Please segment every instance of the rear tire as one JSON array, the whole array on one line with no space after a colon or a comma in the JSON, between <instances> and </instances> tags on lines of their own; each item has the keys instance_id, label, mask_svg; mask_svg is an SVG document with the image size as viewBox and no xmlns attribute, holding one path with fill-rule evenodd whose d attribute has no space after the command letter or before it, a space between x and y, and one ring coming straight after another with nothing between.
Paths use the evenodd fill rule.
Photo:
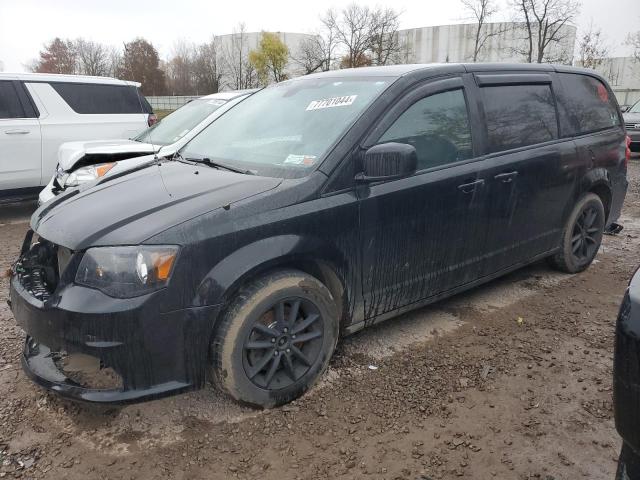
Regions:
<instances>
[{"instance_id":1,"label":"rear tire","mask_svg":"<svg viewBox=\"0 0 640 480\"><path fill-rule=\"evenodd\" d=\"M213 373L214 381L219 388L238 401L260 407L269 408L287 403L301 396L315 383L327 368L338 339L338 310L329 290L316 278L296 270L283 270L263 277L242 288L224 315L212 341Z\"/></svg>"},{"instance_id":2,"label":"rear tire","mask_svg":"<svg viewBox=\"0 0 640 480\"><path fill-rule=\"evenodd\" d=\"M562 234L560 251L556 254L549 258L549 262L554 268L567 273L575 273L585 270L593 261L601 245L605 221L605 211L601 200L595 193L587 193L577 202L564 227Z\"/></svg>"}]
</instances>

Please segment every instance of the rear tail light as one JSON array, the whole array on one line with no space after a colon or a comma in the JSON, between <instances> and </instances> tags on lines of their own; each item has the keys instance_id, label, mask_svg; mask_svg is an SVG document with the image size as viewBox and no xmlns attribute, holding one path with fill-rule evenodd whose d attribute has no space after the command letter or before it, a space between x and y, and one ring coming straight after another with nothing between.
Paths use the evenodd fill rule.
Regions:
<instances>
[{"instance_id":1,"label":"rear tail light","mask_svg":"<svg viewBox=\"0 0 640 480\"><path fill-rule=\"evenodd\" d=\"M625 166L627 166L631 157L631 152L630 148L631 142L631 138L627 135L625 141L626 139L625 159Z\"/></svg>"},{"instance_id":2,"label":"rear tail light","mask_svg":"<svg viewBox=\"0 0 640 480\"><path fill-rule=\"evenodd\" d=\"M152 113L148 115L148 126L150 127L157 123L158 121L158 119L155 113Z\"/></svg>"}]
</instances>

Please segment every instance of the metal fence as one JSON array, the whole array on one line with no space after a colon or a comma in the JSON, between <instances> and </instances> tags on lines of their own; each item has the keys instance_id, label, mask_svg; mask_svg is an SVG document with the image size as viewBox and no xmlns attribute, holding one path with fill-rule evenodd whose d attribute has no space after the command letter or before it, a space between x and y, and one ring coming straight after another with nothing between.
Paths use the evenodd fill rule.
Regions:
<instances>
[{"instance_id":1,"label":"metal fence","mask_svg":"<svg viewBox=\"0 0 640 480\"><path fill-rule=\"evenodd\" d=\"M146 96L146 98L154 110L175 110L180 107L192 100L201 97L199 96Z\"/></svg>"}]
</instances>

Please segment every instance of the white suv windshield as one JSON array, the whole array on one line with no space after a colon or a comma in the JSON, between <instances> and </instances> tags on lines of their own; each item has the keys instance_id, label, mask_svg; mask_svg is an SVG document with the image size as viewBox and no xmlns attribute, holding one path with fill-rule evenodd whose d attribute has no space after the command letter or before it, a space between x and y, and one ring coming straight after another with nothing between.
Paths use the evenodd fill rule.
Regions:
<instances>
[{"instance_id":1,"label":"white suv windshield","mask_svg":"<svg viewBox=\"0 0 640 480\"><path fill-rule=\"evenodd\" d=\"M639 101L635 103L629 110L630 113L640 113L640 101Z\"/></svg>"},{"instance_id":2,"label":"white suv windshield","mask_svg":"<svg viewBox=\"0 0 640 480\"><path fill-rule=\"evenodd\" d=\"M364 110L390 83L390 79L378 77L356 78L307 78L303 77L273 85L258 92L228 111L189 142L180 153L186 159L206 159L253 172L259 175L292 178L303 176L320 163L330 148L354 122Z\"/></svg>"},{"instance_id":3,"label":"white suv windshield","mask_svg":"<svg viewBox=\"0 0 640 480\"><path fill-rule=\"evenodd\" d=\"M228 101L221 99L196 99L186 104L169 115L154 126L147 129L133 139L137 141L161 145L168 145L174 143L179 140L212 113Z\"/></svg>"}]
</instances>

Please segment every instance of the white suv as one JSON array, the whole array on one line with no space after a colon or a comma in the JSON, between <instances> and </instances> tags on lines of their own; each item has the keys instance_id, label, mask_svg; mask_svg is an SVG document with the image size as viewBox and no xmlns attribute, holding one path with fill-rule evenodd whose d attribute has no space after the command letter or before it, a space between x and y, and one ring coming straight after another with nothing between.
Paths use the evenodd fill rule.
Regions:
<instances>
[{"instance_id":1,"label":"white suv","mask_svg":"<svg viewBox=\"0 0 640 480\"><path fill-rule=\"evenodd\" d=\"M76 140L129 138L155 122L155 117L149 104L139 90L140 83L101 77L43 74L14 74L0 73L0 198L28 197L36 194L46 184L55 171L59 146L64 142Z\"/></svg>"}]
</instances>

